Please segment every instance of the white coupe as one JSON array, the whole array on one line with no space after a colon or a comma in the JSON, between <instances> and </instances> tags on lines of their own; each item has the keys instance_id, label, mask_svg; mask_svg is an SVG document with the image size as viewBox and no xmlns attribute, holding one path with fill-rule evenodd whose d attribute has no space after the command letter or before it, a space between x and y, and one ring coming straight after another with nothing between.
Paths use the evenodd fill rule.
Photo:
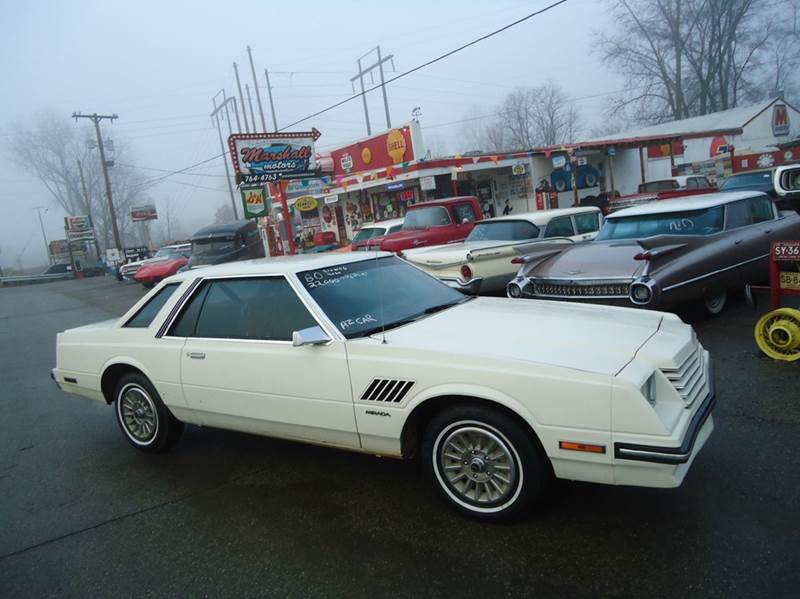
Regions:
<instances>
[{"instance_id":1,"label":"white coupe","mask_svg":"<svg viewBox=\"0 0 800 599\"><path fill-rule=\"evenodd\" d=\"M146 452L164 451L179 439L184 423L218 427L394 457L420 457L443 498L465 514L488 519L505 519L518 514L534 501L552 477L609 484L678 487L713 428L711 413L715 400L710 358L689 327L672 314L603 306L465 296L394 255L351 253L246 261L189 271L164 280L121 318L68 330L57 335L57 364L51 373L61 390L111 405L127 441Z\"/></svg>"}]
</instances>

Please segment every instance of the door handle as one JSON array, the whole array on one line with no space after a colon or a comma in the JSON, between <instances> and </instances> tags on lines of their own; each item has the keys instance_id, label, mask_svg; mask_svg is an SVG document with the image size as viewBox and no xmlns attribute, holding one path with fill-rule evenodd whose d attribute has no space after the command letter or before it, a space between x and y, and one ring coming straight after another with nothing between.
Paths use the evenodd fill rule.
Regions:
<instances>
[{"instance_id":1,"label":"door handle","mask_svg":"<svg viewBox=\"0 0 800 599\"><path fill-rule=\"evenodd\" d=\"M205 353L203 352L187 352L187 356L192 359L205 359Z\"/></svg>"},{"instance_id":2,"label":"door handle","mask_svg":"<svg viewBox=\"0 0 800 599\"><path fill-rule=\"evenodd\" d=\"M764 231L765 236L766 234L770 234L772 231L772 229L768 229Z\"/></svg>"},{"instance_id":3,"label":"door handle","mask_svg":"<svg viewBox=\"0 0 800 599\"><path fill-rule=\"evenodd\" d=\"M739 245L742 241L742 239L737 239L739 240L735 240L734 243L735 245Z\"/></svg>"}]
</instances>

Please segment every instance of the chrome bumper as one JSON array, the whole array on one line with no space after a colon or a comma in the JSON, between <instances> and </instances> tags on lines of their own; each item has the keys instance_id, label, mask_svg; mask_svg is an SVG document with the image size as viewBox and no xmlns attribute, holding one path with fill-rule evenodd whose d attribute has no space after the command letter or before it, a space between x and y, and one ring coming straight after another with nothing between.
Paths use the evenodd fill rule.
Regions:
<instances>
[{"instance_id":1,"label":"chrome bumper","mask_svg":"<svg viewBox=\"0 0 800 599\"><path fill-rule=\"evenodd\" d=\"M483 280L481 277L477 277L465 282L455 278L441 278L440 280L447 285L464 293L471 294L475 294L479 293Z\"/></svg>"}]
</instances>

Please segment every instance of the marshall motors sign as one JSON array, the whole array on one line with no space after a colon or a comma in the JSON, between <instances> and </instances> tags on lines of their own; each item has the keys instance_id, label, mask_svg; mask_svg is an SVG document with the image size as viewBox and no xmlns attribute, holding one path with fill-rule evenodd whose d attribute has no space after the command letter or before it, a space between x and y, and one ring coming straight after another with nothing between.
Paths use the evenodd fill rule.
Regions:
<instances>
[{"instance_id":1,"label":"marshall motors sign","mask_svg":"<svg viewBox=\"0 0 800 599\"><path fill-rule=\"evenodd\" d=\"M320 136L320 132L312 127L312 131L289 133L233 134L229 138L229 147L238 183L247 185L273 182L284 179L314 177L316 169L314 143Z\"/></svg>"}]
</instances>

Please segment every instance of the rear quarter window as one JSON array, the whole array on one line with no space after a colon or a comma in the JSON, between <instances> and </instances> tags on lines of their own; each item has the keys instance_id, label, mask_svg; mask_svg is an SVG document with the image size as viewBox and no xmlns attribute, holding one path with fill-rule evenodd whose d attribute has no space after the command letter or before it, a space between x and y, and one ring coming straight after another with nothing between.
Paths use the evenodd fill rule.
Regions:
<instances>
[{"instance_id":1,"label":"rear quarter window","mask_svg":"<svg viewBox=\"0 0 800 599\"><path fill-rule=\"evenodd\" d=\"M148 328L152 322L180 284L178 282L165 285L152 296L124 325L125 328Z\"/></svg>"}]
</instances>

